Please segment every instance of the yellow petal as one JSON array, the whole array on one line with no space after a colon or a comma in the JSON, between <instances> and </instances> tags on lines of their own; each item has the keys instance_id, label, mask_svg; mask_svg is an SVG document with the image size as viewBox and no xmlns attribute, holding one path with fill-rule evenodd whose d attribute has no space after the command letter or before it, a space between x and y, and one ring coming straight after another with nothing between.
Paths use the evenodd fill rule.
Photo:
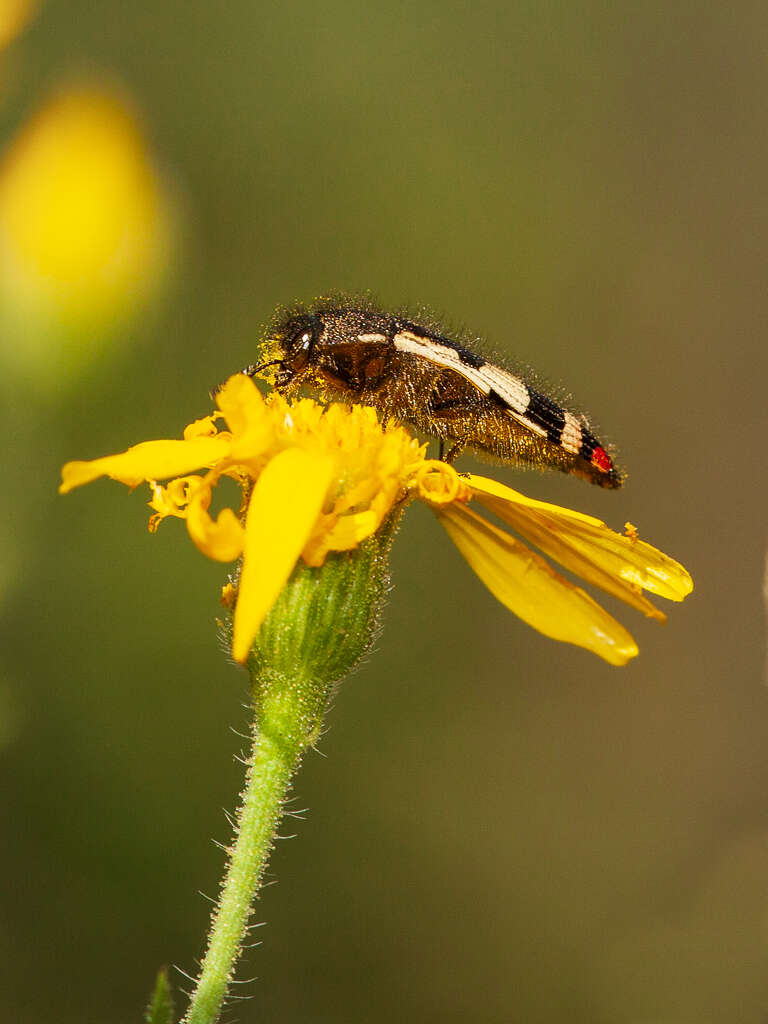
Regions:
<instances>
[{"instance_id":1,"label":"yellow petal","mask_svg":"<svg viewBox=\"0 0 768 1024\"><path fill-rule=\"evenodd\" d=\"M185 475L195 468L211 466L228 455L231 445L229 438L216 436L187 441L177 440L163 440L143 442L122 453L89 461L75 461L65 464L62 470L62 482L58 491L64 494L103 475L133 487L145 480L156 480Z\"/></svg>"},{"instance_id":2,"label":"yellow petal","mask_svg":"<svg viewBox=\"0 0 768 1024\"><path fill-rule=\"evenodd\" d=\"M274 446L276 434L276 418L267 406L251 378L241 373L229 378L218 392L216 399L233 436L231 458L234 463L250 466L252 471L259 473L270 449Z\"/></svg>"},{"instance_id":3,"label":"yellow petal","mask_svg":"<svg viewBox=\"0 0 768 1024\"><path fill-rule=\"evenodd\" d=\"M587 594L564 579L541 558L514 538L489 523L466 506L455 504L435 513L470 566L495 596L516 615L545 635L586 648L614 665L623 665L639 652L631 635Z\"/></svg>"},{"instance_id":4,"label":"yellow petal","mask_svg":"<svg viewBox=\"0 0 768 1024\"><path fill-rule=\"evenodd\" d=\"M223 414L231 431L237 435L244 433L252 423L264 415L265 405L263 398L251 378L242 373L237 373L228 378L215 395L217 405Z\"/></svg>"},{"instance_id":5,"label":"yellow petal","mask_svg":"<svg viewBox=\"0 0 768 1024\"><path fill-rule=\"evenodd\" d=\"M245 531L231 508L224 508L214 521L207 511L211 500L211 487L207 484L202 484L192 496L188 506L186 517L187 526L190 537L201 552L214 560L225 562L234 560L242 554L245 540Z\"/></svg>"},{"instance_id":6,"label":"yellow petal","mask_svg":"<svg viewBox=\"0 0 768 1024\"><path fill-rule=\"evenodd\" d=\"M380 524L380 518L372 508L357 513L339 517L333 516L323 517L302 551L302 558L308 566L318 567L322 565L329 551L345 551L353 549L374 533Z\"/></svg>"},{"instance_id":7,"label":"yellow petal","mask_svg":"<svg viewBox=\"0 0 768 1024\"><path fill-rule=\"evenodd\" d=\"M312 531L315 522L321 511L333 474L333 464L331 460L295 448L283 451L269 462L254 485L246 518L246 535L238 598L234 616L233 657L241 663L247 659L255 635L287 580Z\"/></svg>"},{"instance_id":8,"label":"yellow petal","mask_svg":"<svg viewBox=\"0 0 768 1024\"><path fill-rule=\"evenodd\" d=\"M651 545L639 540L636 535L624 536L610 529L599 519L565 508L532 499L491 479L471 475L468 481L476 499L496 515L561 564L584 579L638 608L647 615L664 620L664 616L640 594L641 588L672 601L682 601L693 589L691 577L682 565Z\"/></svg>"}]
</instances>

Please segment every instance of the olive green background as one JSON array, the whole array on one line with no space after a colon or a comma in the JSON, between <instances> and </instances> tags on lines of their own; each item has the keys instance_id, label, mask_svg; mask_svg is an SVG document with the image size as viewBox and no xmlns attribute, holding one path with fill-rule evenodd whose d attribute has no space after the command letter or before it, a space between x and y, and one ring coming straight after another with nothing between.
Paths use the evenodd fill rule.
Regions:
<instances>
[{"instance_id":1,"label":"olive green background","mask_svg":"<svg viewBox=\"0 0 768 1024\"><path fill-rule=\"evenodd\" d=\"M489 339L491 349L554 380L618 447L630 479L616 494L553 475L494 471L526 492L597 514L619 529L626 520L692 570L697 590L663 628L616 607L641 644L641 657L623 670L540 636L509 615L474 578L427 509L412 508L394 546L392 594L375 652L338 694L319 755L307 757L294 792L307 820L285 822L273 861L257 917L267 922L241 971L250 999L229 1011L238 1021L637 1024L764 1024L768 1019L768 717L764 619L766 299L768 20L764 4L467 2L140 3L53 1L3 59L3 132L7 138L56 84L83 73L108 75L135 97L156 154L174 184L183 222L179 271L164 304L47 398L3 374L2 603L0 690L0 1017L18 1024L138 1021L159 964L194 970L215 889L223 857L210 840L225 840L240 780L247 680L219 652L214 621L225 567L205 561L171 520L153 537L145 531L145 496L104 481L62 499L55 492L61 462L118 451L143 438L172 436L209 407L208 388L253 359L260 326L276 304L335 288L372 289L385 305L426 303Z\"/></svg>"}]
</instances>

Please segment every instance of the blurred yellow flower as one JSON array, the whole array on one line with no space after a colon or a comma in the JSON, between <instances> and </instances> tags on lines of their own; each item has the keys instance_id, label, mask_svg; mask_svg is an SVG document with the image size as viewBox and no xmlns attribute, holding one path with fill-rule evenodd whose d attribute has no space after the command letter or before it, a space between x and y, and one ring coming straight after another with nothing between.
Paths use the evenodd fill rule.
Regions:
<instances>
[{"instance_id":1,"label":"blurred yellow flower","mask_svg":"<svg viewBox=\"0 0 768 1024\"><path fill-rule=\"evenodd\" d=\"M373 408L333 404L326 408L307 398L291 403L275 392L264 400L249 377L236 374L217 394L219 411L187 426L183 439L144 442L123 453L91 461L70 462L62 468L61 494L104 475L132 487L147 479L152 489L150 530L168 515L185 519L190 537L204 554L221 562L243 558L236 596L230 584L224 596L228 606L235 602L233 656L245 662L255 635L299 558L311 566L321 566L329 551L349 551L374 534L397 505L415 497L430 505L465 559L493 594L514 613L547 636L586 648L613 664L622 665L639 652L628 632L580 588L561 577L540 555L469 507L474 500L572 572L661 622L665 617L643 595L642 590L679 602L693 589L690 576L680 564L639 539L633 527L621 536L593 517L531 499L486 477L458 474L450 465L426 458L426 450L401 427L380 424ZM223 476L235 479L242 490L238 509L225 507L215 519L208 513L215 486ZM190 474L201 467L208 469L204 475ZM222 418L228 429L216 427Z\"/></svg>"},{"instance_id":2,"label":"blurred yellow flower","mask_svg":"<svg viewBox=\"0 0 768 1024\"><path fill-rule=\"evenodd\" d=\"M37 0L0 0L0 51L12 41L25 25L38 6Z\"/></svg>"},{"instance_id":3,"label":"blurred yellow flower","mask_svg":"<svg viewBox=\"0 0 768 1024\"><path fill-rule=\"evenodd\" d=\"M0 158L0 269L1 349L7 358L28 363L39 371L52 364L57 372L69 360L79 364L123 318L136 311L153 292L169 263L172 216L134 114L120 97L96 87L72 88L54 97L22 129ZM78 338L76 346L62 346L61 333Z\"/></svg>"}]
</instances>

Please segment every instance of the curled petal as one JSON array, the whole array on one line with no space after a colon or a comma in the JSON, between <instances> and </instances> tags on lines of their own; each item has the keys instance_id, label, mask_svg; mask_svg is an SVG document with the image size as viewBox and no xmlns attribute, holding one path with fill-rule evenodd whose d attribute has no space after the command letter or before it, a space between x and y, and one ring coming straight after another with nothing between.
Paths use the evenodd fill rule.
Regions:
<instances>
[{"instance_id":1,"label":"curled petal","mask_svg":"<svg viewBox=\"0 0 768 1024\"><path fill-rule=\"evenodd\" d=\"M149 504L159 513L181 517L186 517L186 508L195 491L203 483L204 478L197 475L174 478L165 487L157 483L152 484L153 497Z\"/></svg>"},{"instance_id":2,"label":"curled petal","mask_svg":"<svg viewBox=\"0 0 768 1024\"><path fill-rule=\"evenodd\" d=\"M203 481L202 477L194 475L174 479L169 482L167 486L163 486L155 482L151 483L152 497L148 505L156 511L149 521L149 531L155 533L161 520L170 516L181 518L187 518L187 506L191 496Z\"/></svg>"},{"instance_id":3,"label":"curled petal","mask_svg":"<svg viewBox=\"0 0 768 1024\"><path fill-rule=\"evenodd\" d=\"M587 594L560 576L541 558L516 539L491 524L464 505L456 504L437 512L438 518L470 566L494 595L510 610L534 628L552 638L586 648L614 665L623 665L639 652L631 635Z\"/></svg>"},{"instance_id":4,"label":"curled petal","mask_svg":"<svg viewBox=\"0 0 768 1024\"><path fill-rule=\"evenodd\" d=\"M185 427L183 436L185 441L193 440L202 437L206 437L215 436L217 432L216 420L221 417L222 413L214 413L194 421Z\"/></svg>"},{"instance_id":5,"label":"curled petal","mask_svg":"<svg viewBox=\"0 0 768 1024\"><path fill-rule=\"evenodd\" d=\"M191 539L202 553L215 560L224 562L234 560L240 556L244 548L245 532L235 513L229 508L223 508L215 521L208 512L211 499L211 486L203 482L192 495L187 508L186 518L188 531Z\"/></svg>"},{"instance_id":6,"label":"curled petal","mask_svg":"<svg viewBox=\"0 0 768 1024\"><path fill-rule=\"evenodd\" d=\"M693 585L689 574L682 565L651 545L638 539L636 531L623 536L610 529L600 519L548 503L534 500L491 479L471 475L469 481L474 498L559 563L586 580L655 618L666 618L640 593L643 589L670 600L681 601L691 592Z\"/></svg>"},{"instance_id":7,"label":"curled petal","mask_svg":"<svg viewBox=\"0 0 768 1024\"><path fill-rule=\"evenodd\" d=\"M320 513L333 477L333 462L329 459L311 454L299 448L292 448L279 453L266 466L256 482L251 495L246 519L244 551L238 598L234 616L233 656L240 663L247 659L254 637L285 583L309 537Z\"/></svg>"},{"instance_id":8,"label":"curled petal","mask_svg":"<svg viewBox=\"0 0 768 1024\"><path fill-rule=\"evenodd\" d=\"M450 504L455 501L465 501L471 495L466 483L451 466L444 462L436 460L427 460L417 466L413 478L413 485L419 498L429 504L434 508Z\"/></svg>"},{"instance_id":9,"label":"curled petal","mask_svg":"<svg viewBox=\"0 0 768 1024\"><path fill-rule=\"evenodd\" d=\"M189 441L177 440L163 440L143 442L119 454L89 461L75 461L66 463L62 469L62 482L58 491L63 494L104 475L133 488L145 480L159 480L188 474L192 470L213 465L228 454L231 444L229 438L218 435Z\"/></svg>"}]
</instances>

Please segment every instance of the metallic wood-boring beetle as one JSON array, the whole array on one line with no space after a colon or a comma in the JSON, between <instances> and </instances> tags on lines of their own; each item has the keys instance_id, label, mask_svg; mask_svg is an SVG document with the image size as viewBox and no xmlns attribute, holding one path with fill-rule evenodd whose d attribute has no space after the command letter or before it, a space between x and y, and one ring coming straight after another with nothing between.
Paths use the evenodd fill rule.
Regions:
<instances>
[{"instance_id":1,"label":"metallic wood-boring beetle","mask_svg":"<svg viewBox=\"0 0 768 1024\"><path fill-rule=\"evenodd\" d=\"M465 446L505 462L541 468L552 467L610 489L620 486L623 480L610 455L591 432L585 419L568 411L524 381L443 334L398 315L392 315L358 304L320 304L314 310L279 315L267 331L265 349L268 361L245 368L242 372L254 377L275 366L274 386L282 392L306 385L325 400L339 399L375 407L384 421L392 416L441 441L441 456L446 444L451 445L446 457L451 462Z\"/></svg>"}]
</instances>

